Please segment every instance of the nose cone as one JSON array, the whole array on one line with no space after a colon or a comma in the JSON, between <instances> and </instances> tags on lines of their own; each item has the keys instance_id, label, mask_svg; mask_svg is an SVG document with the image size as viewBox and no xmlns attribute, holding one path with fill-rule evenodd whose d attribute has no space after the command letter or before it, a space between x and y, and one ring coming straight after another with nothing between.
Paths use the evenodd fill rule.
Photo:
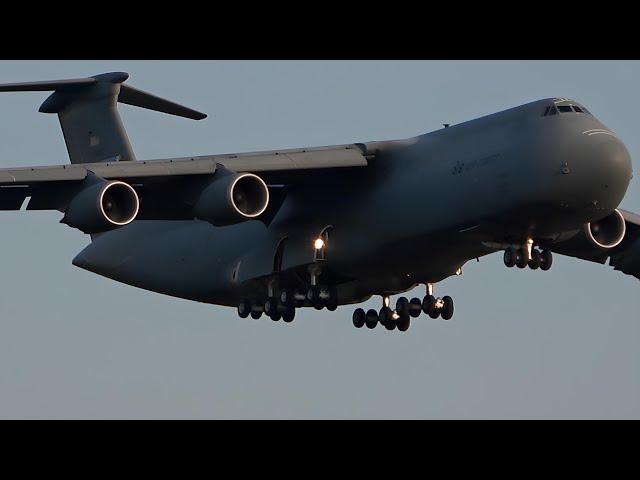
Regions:
<instances>
[{"instance_id":1,"label":"nose cone","mask_svg":"<svg viewBox=\"0 0 640 480\"><path fill-rule=\"evenodd\" d=\"M584 199L596 215L600 213L609 213L614 209L618 207L626 192L632 176L632 165L630 156L623 142L608 130L600 130L593 132L583 133L583 154L581 158L574 160L577 186L583 193Z\"/></svg>"}]
</instances>

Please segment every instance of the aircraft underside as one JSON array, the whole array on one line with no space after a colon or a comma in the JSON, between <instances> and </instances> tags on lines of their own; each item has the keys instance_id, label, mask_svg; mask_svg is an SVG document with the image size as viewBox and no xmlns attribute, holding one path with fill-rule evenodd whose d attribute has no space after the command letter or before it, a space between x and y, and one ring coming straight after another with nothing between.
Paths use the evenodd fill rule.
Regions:
<instances>
[{"instance_id":1,"label":"aircraft underside","mask_svg":"<svg viewBox=\"0 0 640 480\"><path fill-rule=\"evenodd\" d=\"M421 315L448 320L454 316L454 299L435 290L434 284L461 272L465 263L501 250L506 267L549 271L555 253L604 264L640 279L640 216L619 209L632 177L631 159L622 141L581 105L565 98L544 99L409 139L270 151L137 161L116 108L119 102L195 120L207 118L204 114L123 84L129 74L115 72L86 78L0 85L0 91L52 91L39 110L59 116L71 165L0 169L0 210L56 210L63 214L60 222L91 236L92 242L72 260L74 265L126 284L180 298L236 308L239 316L292 322L299 308L335 310L338 306L360 303L375 295L381 297L380 310L356 308L352 316L353 326L407 331L411 320ZM390 298L420 285L425 287L423 298Z\"/></svg>"}]
</instances>

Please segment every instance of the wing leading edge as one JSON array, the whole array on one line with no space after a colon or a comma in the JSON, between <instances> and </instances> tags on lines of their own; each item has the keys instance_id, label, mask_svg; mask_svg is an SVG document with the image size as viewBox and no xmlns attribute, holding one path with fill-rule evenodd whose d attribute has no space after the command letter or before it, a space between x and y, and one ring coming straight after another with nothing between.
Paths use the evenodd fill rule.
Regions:
<instances>
[{"instance_id":1,"label":"wing leading edge","mask_svg":"<svg viewBox=\"0 0 640 480\"><path fill-rule=\"evenodd\" d=\"M19 210L27 197L32 197L28 206L29 210L41 210L45 209L62 210L67 197L64 193L86 179L90 173L107 180L120 180L138 185L153 184L176 181L184 184L190 177L194 177L214 174L218 166L240 173L247 172L266 175L269 181L278 183L278 175L284 176L293 172L314 171L350 167L364 167L368 164L364 149L355 144L337 146L248 153L123 162L106 162L19 168L0 169L0 210Z\"/></svg>"}]
</instances>

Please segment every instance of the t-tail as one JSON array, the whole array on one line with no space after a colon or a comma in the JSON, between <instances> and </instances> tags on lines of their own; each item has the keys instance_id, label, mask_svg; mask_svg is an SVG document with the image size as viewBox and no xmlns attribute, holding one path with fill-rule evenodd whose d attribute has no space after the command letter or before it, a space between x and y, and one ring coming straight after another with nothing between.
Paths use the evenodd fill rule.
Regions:
<instances>
[{"instance_id":1,"label":"t-tail","mask_svg":"<svg viewBox=\"0 0 640 480\"><path fill-rule=\"evenodd\" d=\"M54 113L58 115L71 163L88 163L126 161L136 160L133 150L117 109L118 102L196 120L204 119L207 115L124 84L129 77L127 72L111 72L87 78L7 84L0 84L0 92L35 91L54 91L40 107L39 111L43 113Z\"/></svg>"}]
</instances>

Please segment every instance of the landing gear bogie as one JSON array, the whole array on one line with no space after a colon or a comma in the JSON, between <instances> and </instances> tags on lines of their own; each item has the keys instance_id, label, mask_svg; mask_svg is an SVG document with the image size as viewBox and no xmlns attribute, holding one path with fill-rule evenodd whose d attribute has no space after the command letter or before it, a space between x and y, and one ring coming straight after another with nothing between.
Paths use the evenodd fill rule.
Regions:
<instances>
[{"instance_id":1,"label":"landing gear bogie","mask_svg":"<svg viewBox=\"0 0 640 480\"><path fill-rule=\"evenodd\" d=\"M520 248L508 247L504 252L503 260L506 267L511 268L515 266L521 269L528 267L533 270L539 269L543 271L546 271L550 269L553 262L552 252L548 250L541 251L529 246ZM529 256L528 248L531 248Z\"/></svg>"},{"instance_id":2,"label":"landing gear bogie","mask_svg":"<svg viewBox=\"0 0 640 480\"><path fill-rule=\"evenodd\" d=\"M390 302L388 296L383 296L383 305L379 312L371 309L365 313L362 308L358 308L353 314L353 323L356 328L361 328L365 325L372 330L378 323L390 331L396 329L402 332L408 331L412 318L417 318L422 313L435 319L441 316L445 320L449 320L453 317L454 311L454 305L453 300L449 295L442 298L436 298L433 294L433 284L427 284L427 294L422 301L418 298L413 298L409 300L405 297L399 297L395 304L395 311L389 307Z\"/></svg>"}]
</instances>

